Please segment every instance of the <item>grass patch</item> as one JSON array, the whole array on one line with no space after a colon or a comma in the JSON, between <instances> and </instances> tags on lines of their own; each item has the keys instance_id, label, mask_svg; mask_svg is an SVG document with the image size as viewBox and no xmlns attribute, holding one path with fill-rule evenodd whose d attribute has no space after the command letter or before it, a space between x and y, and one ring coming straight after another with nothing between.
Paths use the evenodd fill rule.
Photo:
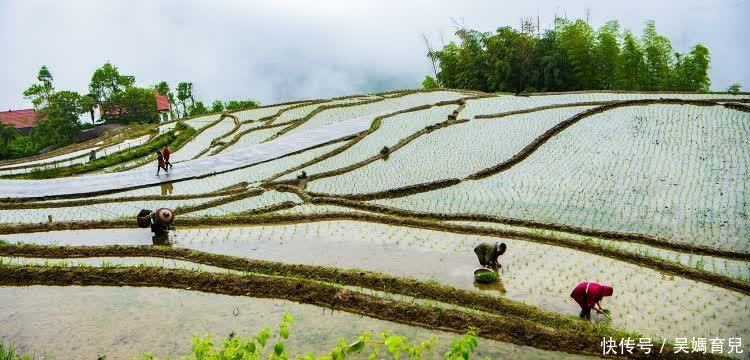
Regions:
<instances>
[{"instance_id":1,"label":"grass patch","mask_svg":"<svg viewBox=\"0 0 750 360\"><path fill-rule=\"evenodd\" d=\"M31 360L33 359L30 355L17 353L14 347L10 344L5 343L0 341L0 360Z\"/></svg>"},{"instance_id":2,"label":"grass patch","mask_svg":"<svg viewBox=\"0 0 750 360\"><path fill-rule=\"evenodd\" d=\"M122 163L152 155L156 151L167 145L171 148L178 148L195 136L196 130L182 122L178 122L174 129L158 136L145 144L98 158L96 160L83 164L77 164L65 167L40 170L35 170L27 174L21 174L14 176L10 178L31 179L46 179L76 175L101 169L116 165Z\"/></svg>"}]
</instances>

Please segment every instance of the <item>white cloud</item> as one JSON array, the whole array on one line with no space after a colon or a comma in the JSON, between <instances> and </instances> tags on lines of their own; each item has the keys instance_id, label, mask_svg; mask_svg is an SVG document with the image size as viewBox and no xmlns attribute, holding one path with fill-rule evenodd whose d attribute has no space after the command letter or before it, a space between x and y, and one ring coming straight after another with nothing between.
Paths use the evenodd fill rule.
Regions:
<instances>
[{"instance_id":1,"label":"white cloud","mask_svg":"<svg viewBox=\"0 0 750 360\"><path fill-rule=\"evenodd\" d=\"M16 108L29 105L20 93L32 83L39 66L45 64L52 70L57 87L85 91L93 69L109 60L126 73L134 74L143 86L165 79L172 84L184 80L194 81L197 96L209 102L216 98L256 98L265 103L292 99L328 97L393 87L416 87L430 70L420 36L425 31L438 44L441 36L450 37L453 29L450 18L487 32L506 24L515 25L521 17L540 15L543 26L550 23L555 13L573 18L583 16L586 6L591 8L593 26L614 18L624 25L639 33L645 20L651 18L656 21L658 30L670 37L676 50L684 51L698 41L708 45L713 57L711 72L714 88L721 89L738 80L750 88L750 72L743 63L750 55L746 41L750 34L743 18L750 10L747 2L736 0L710 2L633 0L626 2L556 1L519 2L503 1L472 1L452 2L388 0L328 1L323 0L263 1L101 1L90 0L46 1L37 0L23 1L0 0L0 40L3 45L0 72L0 107Z\"/></svg>"}]
</instances>

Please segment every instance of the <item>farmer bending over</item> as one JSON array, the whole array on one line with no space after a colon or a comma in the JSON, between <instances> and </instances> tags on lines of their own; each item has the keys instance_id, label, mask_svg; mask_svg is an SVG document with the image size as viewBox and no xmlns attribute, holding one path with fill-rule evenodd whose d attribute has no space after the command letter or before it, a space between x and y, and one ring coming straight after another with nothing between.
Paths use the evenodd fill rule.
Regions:
<instances>
[{"instance_id":1,"label":"farmer bending over","mask_svg":"<svg viewBox=\"0 0 750 360\"><path fill-rule=\"evenodd\" d=\"M591 320L591 311L592 309L598 313L605 314L604 310L599 303L605 296L612 296L613 292L613 288L611 286L603 285L593 282L582 282L577 285L572 292L571 296L581 307L581 311L579 317Z\"/></svg>"},{"instance_id":2,"label":"farmer bending over","mask_svg":"<svg viewBox=\"0 0 750 360\"><path fill-rule=\"evenodd\" d=\"M495 242L494 245L486 242L479 245L473 249L478 258L480 265L488 268L493 267L502 267L498 262L498 257L504 253L507 247L504 243Z\"/></svg>"}]
</instances>

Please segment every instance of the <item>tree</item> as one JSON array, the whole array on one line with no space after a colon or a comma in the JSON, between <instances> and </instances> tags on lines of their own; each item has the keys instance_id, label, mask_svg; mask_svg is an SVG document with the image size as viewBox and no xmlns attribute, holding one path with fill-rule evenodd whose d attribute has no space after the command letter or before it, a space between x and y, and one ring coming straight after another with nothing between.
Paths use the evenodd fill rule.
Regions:
<instances>
[{"instance_id":1,"label":"tree","mask_svg":"<svg viewBox=\"0 0 750 360\"><path fill-rule=\"evenodd\" d=\"M40 69L37 76L38 83L32 85L23 92L24 97L31 100L34 108L38 111L47 107L49 97L51 96L54 91L52 74L44 64Z\"/></svg>"},{"instance_id":2,"label":"tree","mask_svg":"<svg viewBox=\"0 0 750 360\"><path fill-rule=\"evenodd\" d=\"M532 23L527 19L522 19L520 31L508 26L498 28L494 34L482 33L475 30L459 28L456 33L459 41L452 41L439 50L431 51L425 35L429 61L436 60L438 70L434 81L442 86L485 91L561 91L591 89L660 90L675 89L698 91L706 91L710 83L707 74L710 63L708 49L698 43L688 55L673 54L670 40L656 32L655 22L647 21L641 41L627 29L621 36L619 23L611 20L595 32L585 20L570 21L562 18L556 18L552 29L546 29L540 38ZM426 77L423 86L431 86L432 82Z\"/></svg>"},{"instance_id":3,"label":"tree","mask_svg":"<svg viewBox=\"0 0 750 360\"><path fill-rule=\"evenodd\" d=\"M12 126L0 122L0 159L6 159L11 157L11 148L10 146L13 141L18 135L16 129Z\"/></svg>"},{"instance_id":4,"label":"tree","mask_svg":"<svg viewBox=\"0 0 750 360\"><path fill-rule=\"evenodd\" d=\"M710 79L708 75L708 71L710 68L710 54L708 48L707 48L701 44L697 44L692 49L687 58L685 63L687 76L688 90L693 91L700 91L704 92L709 90L710 84Z\"/></svg>"},{"instance_id":5,"label":"tree","mask_svg":"<svg viewBox=\"0 0 750 360\"><path fill-rule=\"evenodd\" d=\"M618 21L609 21L598 30L596 36L596 42L593 53L594 62L595 82L594 87L600 89L614 89L617 83L619 67L620 67L620 47L619 40L620 26Z\"/></svg>"},{"instance_id":6,"label":"tree","mask_svg":"<svg viewBox=\"0 0 750 360\"><path fill-rule=\"evenodd\" d=\"M439 86L436 80L432 76L426 75L425 78L422 83L422 87L425 89L434 89L439 87Z\"/></svg>"},{"instance_id":7,"label":"tree","mask_svg":"<svg viewBox=\"0 0 750 360\"><path fill-rule=\"evenodd\" d=\"M540 89L547 91L562 91L567 90L570 83L570 64L567 56L560 46L559 36L559 32L554 30L547 30L538 44L540 75ZM563 21L560 18L557 22Z\"/></svg>"},{"instance_id":8,"label":"tree","mask_svg":"<svg viewBox=\"0 0 750 360\"><path fill-rule=\"evenodd\" d=\"M727 92L731 94L736 94L740 93L742 86L742 85L738 83L734 83L727 88Z\"/></svg>"},{"instance_id":9,"label":"tree","mask_svg":"<svg viewBox=\"0 0 750 360\"><path fill-rule=\"evenodd\" d=\"M652 20L648 20L643 35L643 49L645 57L645 67L646 73L644 78L646 90L655 90L667 88L670 84L672 75L672 49L671 42L665 37L656 33L655 22Z\"/></svg>"},{"instance_id":10,"label":"tree","mask_svg":"<svg viewBox=\"0 0 750 360\"><path fill-rule=\"evenodd\" d=\"M162 95L167 96L170 92L170 88L167 82L166 81L162 81L157 84L154 87L157 92L158 93Z\"/></svg>"},{"instance_id":11,"label":"tree","mask_svg":"<svg viewBox=\"0 0 750 360\"><path fill-rule=\"evenodd\" d=\"M593 63L594 34L593 30L588 23L580 19L572 23L564 25L560 30L560 42L562 50L566 53L571 67L571 88L575 90L592 88L594 84L594 61Z\"/></svg>"},{"instance_id":12,"label":"tree","mask_svg":"<svg viewBox=\"0 0 750 360\"><path fill-rule=\"evenodd\" d=\"M173 93L169 92L167 96L169 102L171 106L172 118L179 118L180 116L179 109L177 106L177 102ZM184 116L184 112L182 115Z\"/></svg>"},{"instance_id":13,"label":"tree","mask_svg":"<svg viewBox=\"0 0 750 360\"><path fill-rule=\"evenodd\" d=\"M95 70L90 82L89 89L90 93L99 104L109 101L111 96L117 94L134 85L135 81L135 76L121 75L117 67L108 62L101 67Z\"/></svg>"},{"instance_id":14,"label":"tree","mask_svg":"<svg viewBox=\"0 0 750 360\"><path fill-rule=\"evenodd\" d=\"M220 100L216 100L212 103L211 108L211 112L220 112L224 110L224 106L222 102Z\"/></svg>"},{"instance_id":15,"label":"tree","mask_svg":"<svg viewBox=\"0 0 750 360\"><path fill-rule=\"evenodd\" d=\"M57 148L65 146L73 142L80 131L81 125L79 117L90 110L93 99L87 96L82 96L75 92L64 90L53 93L50 97L48 102L48 106L45 110L45 117L37 121L36 128L31 132L31 137L36 148L35 152L41 149L49 146L53 146Z\"/></svg>"},{"instance_id":16,"label":"tree","mask_svg":"<svg viewBox=\"0 0 750 360\"><path fill-rule=\"evenodd\" d=\"M183 109L183 117L188 113L187 109L186 100L189 99L193 100L192 89L192 82L179 82L177 88L177 98L182 105Z\"/></svg>"},{"instance_id":17,"label":"tree","mask_svg":"<svg viewBox=\"0 0 750 360\"><path fill-rule=\"evenodd\" d=\"M630 31L626 31L623 38L623 44L620 69L619 73L620 77L618 87L627 90L642 90L643 78L645 71L645 66L643 58L643 52L635 37Z\"/></svg>"},{"instance_id":18,"label":"tree","mask_svg":"<svg viewBox=\"0 0 750 360\"><path fill-rule=\"evenodd\" d=\"M260 106L258 102L254 100L233 100L226 103L225 110L228 111L233 111L249 109L256 108Z\"/></svg>"},{"instance_id":19,"label":"tree","mask_svg":"<svg viewBox=\"0 0 750 360\"><path fill-rule=\"evenodd\" d=\"M156 109L155 90L135 87L128 87L124 91L114 94L108 102L103 105L105 114L103 116L108 122L129 123L153 123L158 122L158 115Z\"/></svg>"},{"instance_id":20,"label":"tree","mask_svg":"<svg viewBox=\"0 0 750 360\"><path fill-rule=\"evenodd\" d=\"M191 104L189 108L189 115L192 116L208 113L208 109L205 106L202 101L199 101L194 104Z\"/></svg>"}]
</instances>

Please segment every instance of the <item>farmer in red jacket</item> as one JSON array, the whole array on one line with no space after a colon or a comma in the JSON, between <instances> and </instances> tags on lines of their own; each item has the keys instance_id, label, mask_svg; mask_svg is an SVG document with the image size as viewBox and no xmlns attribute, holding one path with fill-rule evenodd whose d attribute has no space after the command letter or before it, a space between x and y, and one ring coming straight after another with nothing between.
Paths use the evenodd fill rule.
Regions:
<instances>
[{"instance_id":1,"label":"farmer in red jacket","mask_svg":"<svg viewBox=\"0 0 750 360\"><path fill-rule=\"evenodd\" d=\"M577 285L572 292L571 296L581 307L580 318L591 319L591 309L601 314L605 314L603 309L599 303L604 296L612 296L613 292L613 287L606 285L602 285L595 282L582 282Z\"/></svg>"},{"instance_id":2,"label":"farmer in red jacket","mask_svg":"<svg viewBox=\"0 0 750 360\"><path fill-rule=\"evenodd\" d=\"M171 153L171 152L167 145L165 145L162 150L162 154L165 162L165 165L171 168L173 167L170 161L169 161Z\"/></svg>"},{"instance_id":3,"label":"farmer in red jacket","mask_svg":"<svg viewBox=\"0 0 750 360\"><path fill-rule=\"evenodd\" d=\"M165 161L163 156L161 152L157 150L156 153L157 160L157 164L158 166L156 175L158 176L160 171L160 170L164 169L163 170L168 173L168 170L165 164Z\"/></svg>"}]
</instances>

